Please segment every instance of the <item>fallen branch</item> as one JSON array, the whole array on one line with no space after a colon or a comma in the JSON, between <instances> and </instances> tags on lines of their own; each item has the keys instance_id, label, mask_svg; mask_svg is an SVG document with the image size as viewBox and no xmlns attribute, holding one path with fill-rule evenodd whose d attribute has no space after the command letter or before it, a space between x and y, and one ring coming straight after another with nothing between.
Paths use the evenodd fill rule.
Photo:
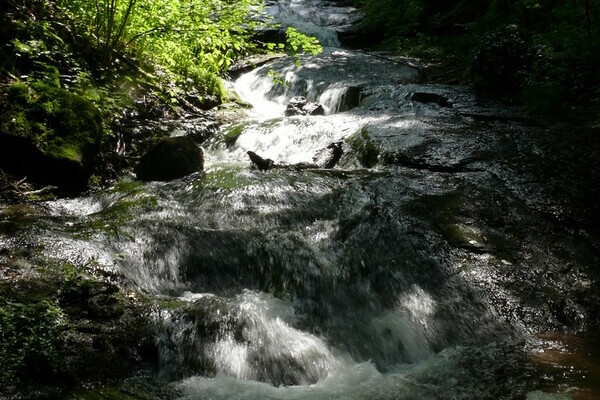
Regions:
<instances>
[{"instance_id":1,"label":"fallen branch","mask_svg":"<svg viewBox=\"0 0 600 400\"><path fill-rule=\"evenodd\" d=\"M12 181L4 171L0 169L0 181L2 184L0 191L0 195L6 198L10 201L17 203L29 204L36 207L40 207L48 211L48 206L37 200L32 199L31 196L47 193L57 188L53 186L48 186L37 190L33 190L32 186L26 182L27 177L17 181Z\"/></svg>"},{"instance_id":2,"label":"fallen branch","mask_svg":"<svg viewBox=\"0 0 600 400\"><path fill-rule=\"evenodd\" d=\"M342 146L342 142L336 142L329 145L325 150L329 152L329 156L322 160L321 164L311 163L281 164L276 163L272 159L264 158L253 152L248 150L247 154L254 165L261 171L265 171L273 169L281 169L283 168L300 170L309 169L317 169L321 168L328 169L332 169L339 161L343 153Z\"/></svg>"},{"instance_id":3,"label":"fallen branch","mask_svg":"<svg viewBox=\"0 0 600 400\"><path fill-rule=\"evenodd\" d=\"M27 196L43 194L48 193L52 191L57 189L57 187L55 186L46 186L46 187L36 190L29 191L25 192L22 193Z\"/></svg>"}]
</instances>

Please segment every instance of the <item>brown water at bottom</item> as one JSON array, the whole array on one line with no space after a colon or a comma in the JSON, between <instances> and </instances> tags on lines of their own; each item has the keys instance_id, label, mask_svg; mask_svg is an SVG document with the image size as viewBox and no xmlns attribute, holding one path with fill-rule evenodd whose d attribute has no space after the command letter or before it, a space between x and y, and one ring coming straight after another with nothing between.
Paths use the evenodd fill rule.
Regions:
<instances>
[{"instance_id":1,"label":"brown water at bottom","mask_svg":"<svg viewBox=\"0 0 600 400\"><path fill-rule=\"evenodd\" d=\"M545 341L545 348L533 356L533 362L541 369L543 376L542 390L549 393L563 393L568 394L575 400L600 400L600 335L581 337L569 334L552 332L542 334L538 337Z\"/></svg>"}]
</instances>

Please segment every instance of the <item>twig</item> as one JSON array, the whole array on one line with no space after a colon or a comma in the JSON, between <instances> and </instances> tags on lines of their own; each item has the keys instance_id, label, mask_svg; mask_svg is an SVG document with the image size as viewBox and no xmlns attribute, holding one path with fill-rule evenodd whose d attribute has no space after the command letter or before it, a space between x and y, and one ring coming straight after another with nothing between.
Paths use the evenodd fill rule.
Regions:
<instances>
[{"instance_id":1,"label":"twig","mask_svg":"<svg viewBox=\"0 0 600 400\"><path fill-rule=\"evenodd\" d=\"M25 192L23 192L23 194L28 196L31 195L35 195L47 193L57 189L57 187L55 186L46 186L46 187L36 190L29 191Z\"/></svg>"},{"instance_id":2,"label":"twig","mask_svg":"<svg viewBox=\"0 0 600 400\"><path fill-rule=\"evenodd\" d=\"M0 168L0 179L4 186L0 189L1 193L6 191L12 194L13 200L18 203L25 203L42 208L45 210L49 210L48 206L38 201L31 199L30 195L48 192L56 188L50 186L37 190L27 190L32 188L31 186L25 182L27 177L15 182L11 181L5 172Z\"/></svg>"}]
</instances>

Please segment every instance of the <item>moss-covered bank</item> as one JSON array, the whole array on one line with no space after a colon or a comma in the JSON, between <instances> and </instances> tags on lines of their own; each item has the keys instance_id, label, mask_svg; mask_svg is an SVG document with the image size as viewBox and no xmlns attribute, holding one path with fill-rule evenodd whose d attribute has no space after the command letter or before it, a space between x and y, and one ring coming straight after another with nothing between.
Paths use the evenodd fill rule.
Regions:
<instances>
[{"instance_id":1,"label":"moss-covered bank","mask_svg":"<svg viewBox=\"0 0 600 400\"><path fill-rule=\"evenodd\" d=\"M68 91L39 82L29 85L22 83L15 83L4 89L0 101L0 168L8 172L27 177L31 180L44 184L52 184L68 190L76 190L85 187L99 152L103 133L102 120L99 110L89 101Z\"/></svg>"},{"instance_id":2,"label":"moss-covered bank","mask_svg":"<svg viewBox=\"0 0 600 400\"><path fill-rule=\"evenodd\" d=\"M157 350L154 339L155 331L150 316L153 305L141 297L95 277L68 263L37 262L24 253L20 254L3 255L0 260L0 397L52 399L61 397L69 390L84 385L104 383L114 380L121 380L143 369L151 368L157 361Z\"/></svg>"}]
</instances>

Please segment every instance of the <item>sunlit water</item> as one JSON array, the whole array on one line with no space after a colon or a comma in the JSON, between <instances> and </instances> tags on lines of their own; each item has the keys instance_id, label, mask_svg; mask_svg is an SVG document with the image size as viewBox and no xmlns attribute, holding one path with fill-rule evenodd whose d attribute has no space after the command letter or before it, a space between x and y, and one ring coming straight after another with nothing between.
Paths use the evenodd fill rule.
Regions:
<instances>
[{"instance_id":1,"label":"sunlit water","mask_svg":"<svg viewBox=\"0 0 600 400\"><path fill-rule=\"evenodd\" d=\"M541 344L548 340L530 334L533 328L553 323L541 310L519 315L520 297L498 283L497 269L506 268L526 250L515 250L515 254L497 251L487 242L500 234L511 245L513 224L509 219L504 228L490 228L490 220L513 212L517 226L545 227L544 222L523 207L492 173L478 168L478 157L496 143L496 125L478 125L477 117L502 112L478 103L466 88L416 85L417 70L393 60L330 48L321 56L303 58L299 67L290 59L281 59L242 76L234 85L239 95L255 107L246 119L223 127L220 133L205 144L206 172L168 183L126 183L92 196L49 203L52 216L31 229L49 258L69 257L72 261L119 274L128 284L156 298L164 308L156 317L160 327L160 380L175 387L182 399L548 399L571 398L580 383L565 388L556 383L556 368L541 367L559 358ZM284 1L273 12L284 23L306 28L330 45L337 45L334 32L352 23L354 10L319 1ZM344 155L335 169L294 170L293 163L313 163L330 143L344 141ZM364 167L348 139L364 129L379 152L379 161L370 168ZM328 115L283 117L286 103L297 94L324 105ZM530 246L527 260L547 260L547 238L535 239L519 234L514 248ZM450 109L409 100L414 91L436 92L452 100ZM262 172L251 168L247 150L291 167ZM385 163L385 156L402 150L416 159L409 165ZM267 71L274 70L287 81L284 85L275 83ZM437 166L466 166L453 173L435 170ZM496 175L503 174L502 165L494 165ZM592 377L597 377L598 370L590 366ZM236 138L226 139L236 129Z\"/></svg>"}]
</instances>

